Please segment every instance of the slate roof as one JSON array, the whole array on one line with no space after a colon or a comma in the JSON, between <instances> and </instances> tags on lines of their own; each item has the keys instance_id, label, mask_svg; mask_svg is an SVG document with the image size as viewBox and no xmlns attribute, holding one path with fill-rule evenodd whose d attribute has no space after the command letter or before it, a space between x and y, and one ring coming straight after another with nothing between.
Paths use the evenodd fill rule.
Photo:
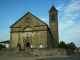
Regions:
<instances>
[{"instance_id":1,"label":"slate roof","mask_svg":"<svg viewBox=\"0 0 80 60\"><path fill-rule=\"evenodd\" d=\"M57 10L53 5L50 10L49 11L49 12L53 11L57 11Z\"/></svg>"}]
</instances>

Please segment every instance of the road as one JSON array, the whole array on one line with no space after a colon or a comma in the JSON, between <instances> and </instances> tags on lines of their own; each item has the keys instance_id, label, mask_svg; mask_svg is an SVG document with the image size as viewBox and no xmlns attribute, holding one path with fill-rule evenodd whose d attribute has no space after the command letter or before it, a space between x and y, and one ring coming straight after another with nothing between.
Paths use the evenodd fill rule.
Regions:
<instances>
[{"instance_id":1,"label":"road","mask_svg":"<svg viewBox=\"0 0 80 60\"><path fill-rule=\"evenodd\" d=\"M43 57L12 57L4 56L0 56L0 60L80 60L80 52L78 53L77 53L67 57L56 58L48 57L50 56L46 57L42 56Z\"/></svg>"},{"instance_id":2,"label":"road","mask_svg":"<svg viewBox=\"0 0 80 60\"><path fill-rule=\"evenodd\" d=\"M73 55L67 57L59 58L53 58L43 59L46 60L80 60L80 52L78 53L77 53Z\"/></svg>"}]
</instances>

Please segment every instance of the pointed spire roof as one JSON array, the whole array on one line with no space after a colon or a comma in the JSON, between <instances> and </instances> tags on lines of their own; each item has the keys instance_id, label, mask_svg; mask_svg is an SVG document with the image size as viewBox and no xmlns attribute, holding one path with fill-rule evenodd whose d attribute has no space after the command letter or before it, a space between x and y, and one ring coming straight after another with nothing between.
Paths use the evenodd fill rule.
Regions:
<instances>
[{"instance_id":1,"label":"pointed spire roof","mask_svg":"<svg viewBox=\"0 0 80 60\"><path fill-rule=\"evenodd\" d=\"M57 10L53 5L50 10L49 11L49 12L53 11L57 11Z\"/></svg>"}]
</instances>

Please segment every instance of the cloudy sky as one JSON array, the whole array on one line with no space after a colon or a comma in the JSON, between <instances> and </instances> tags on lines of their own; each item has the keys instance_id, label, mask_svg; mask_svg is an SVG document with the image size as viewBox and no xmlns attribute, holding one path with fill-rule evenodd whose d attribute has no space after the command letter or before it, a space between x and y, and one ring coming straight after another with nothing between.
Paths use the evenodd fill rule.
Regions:
<instances>
[{"instance_id":1,"label":"cloudy sky","mask_svg":"<svg viewBox=\"0 0 80 60\"><path fill-rule=\"evenodd\" d=\"M10 38L10 29L9 27L21 17L25 14L25 13L30 12L42 20L48 24L49 22L49 14L48 12L52 5L52 0L0 0L0 41L9 40ZM80 47L80 0L54 0L54 5L58 11L58 15L59 27L59 41L63 41L62 40L67 43L74 42L77 47Z\"/></svg>"}]
</instances>

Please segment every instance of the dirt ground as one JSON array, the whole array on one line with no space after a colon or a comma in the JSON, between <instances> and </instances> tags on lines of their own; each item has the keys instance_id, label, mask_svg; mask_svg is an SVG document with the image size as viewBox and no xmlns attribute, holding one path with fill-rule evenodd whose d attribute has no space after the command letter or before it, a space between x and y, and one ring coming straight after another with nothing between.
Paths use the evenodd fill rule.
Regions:
<instances>
[{"instance_id":1,"label":"dirt ground","mask_svg":"<svg viewBox=\"0 0 80 60\"><path fill-rule=\"evenodd\" d=\"M10 57L4 56L0 56L0 60L33 60L42 59L49 58L53 58L53 56L42 56L30 57Z\"/></svg>"}]
</instances>

